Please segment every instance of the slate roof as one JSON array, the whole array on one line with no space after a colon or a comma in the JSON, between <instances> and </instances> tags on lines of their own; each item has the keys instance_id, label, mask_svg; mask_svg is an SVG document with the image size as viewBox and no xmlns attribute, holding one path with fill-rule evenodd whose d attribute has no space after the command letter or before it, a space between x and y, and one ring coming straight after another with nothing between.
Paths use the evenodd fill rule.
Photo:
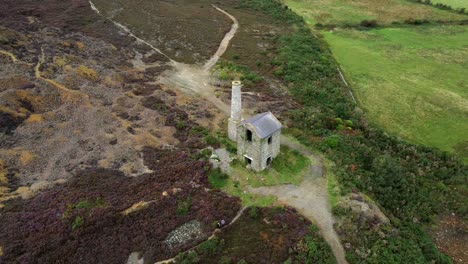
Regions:
<instances>
[{"instance_id":1,"label":"slate roof","mask_svg":"<svg viewBox=\"0 0 468 264\"><path fill-rule=\"evenodd\" d=\"M249 119L244 120L239 124L242 125L248 124L252 125L255 131L254 132L262 139L268 137L280 129L281 129L282 125L281 124L274 115L270 112L266 112L259 114Z\"/></svg>"}]
</instances>

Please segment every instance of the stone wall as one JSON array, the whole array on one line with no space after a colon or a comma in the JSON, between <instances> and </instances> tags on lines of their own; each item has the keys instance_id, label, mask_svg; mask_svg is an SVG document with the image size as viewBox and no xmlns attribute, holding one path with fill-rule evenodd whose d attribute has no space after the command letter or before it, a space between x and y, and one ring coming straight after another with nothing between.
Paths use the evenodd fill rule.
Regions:
<instances>
[{"instance_id":1,"label":"stone wall","mask_svg":"<svg viewBox=\"0 0 468 264\"><path fill-rule=\"evenodd\" d=\"M268 138L260 139L252 127L248 124L238 127L237 132L237 140L238 158L242 161L240 162L245 162L245 155L253 160L252 161L251 168L256 171L261 171L267 167L266 162L268 157L275 158L279 154L280 148L280 140L281 130L279 130L272 135L272 141L270 145L268 142ZM246 134L247 129L252 130L252 141L247 141Z\"/></svg>"}]
</instances>

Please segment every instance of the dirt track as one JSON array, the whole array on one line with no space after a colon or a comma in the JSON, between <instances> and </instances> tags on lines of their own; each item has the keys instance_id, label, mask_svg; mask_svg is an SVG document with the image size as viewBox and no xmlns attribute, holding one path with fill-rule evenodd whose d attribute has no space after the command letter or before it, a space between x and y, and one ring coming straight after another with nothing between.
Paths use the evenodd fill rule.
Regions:
<instances>
[{"instance_id":1,"label":"dirt track","mask_svg":"<svg viewBox=\"0 0 468 264\"><path fill-rule=\"evenodd\" d=\"M323 165L320 157L316 156L303 146L282 136L282 144L297 150L315 162L311 167L310 172L299 186L291 185L283 185L267 187L253 188L249 188L248 191L259 194L266 195L273 195L277 197L279 201L296 208L306 217L318 225L325 239L331 247L334 254L339 264L347 263L343 247L340 242L338 236L332 227L334 222L327 196L326 181L323 171ZM230 111L230 107L214 95L215 88L211 83L210 79L211 77L210 70L216 63L226 50L231 40L234 36L239 26L237 19L225 11L215 6L212 6L230 18L233 22L231 29L225 36L220 45L217 51L203 66L182 63L171 60L173 69L167 71L160 77L159 82L170 88L182 90L194 96L199 96L208 101L218 108L224 115L228 115ZM132 33L126 28L124 28L127 32ZM95 12L100 12L96 8ZM160 51L152 47L155 51Z\"/></svg>"},{"instance_id":2,"label":"dirt track","mask_svg":"<svg viewBox=\"0 0 468 264\"><path fill-rule=\"evenodd\" d=\"M347 263L344 250L336 233L333 227L334 221L330 205L328 201L327 186L327 180L325 176L324 169L321 158L313 154L303 146L283 136L281 140L282 144L299 151L304 155L309 157L314 163L310 167L310 172L304 178L303 182L298 186L290 184L256 188L248 188L248 191L256 194L267 195L273 195L278 198L278 202L286 204L296 208L302 214L310 220L317 224L320 229L322 234L327 242L331 247L336 259L338 263L342 264Z\"/></svg>"}]
</instances>

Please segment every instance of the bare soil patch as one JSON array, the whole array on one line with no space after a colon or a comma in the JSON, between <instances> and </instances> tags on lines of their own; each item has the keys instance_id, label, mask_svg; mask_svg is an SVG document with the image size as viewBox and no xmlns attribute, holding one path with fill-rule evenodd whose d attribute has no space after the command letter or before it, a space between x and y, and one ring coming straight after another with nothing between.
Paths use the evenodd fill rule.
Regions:
<instances>
[{"instance_id":1,"label":"bare soil patch","mask_svg":"<svg viewBox=\"0 0 468 264\"><path fill-rule=\"evenodd\" d=\"M444 215L439 218L437 222L437 226L435 228L431 228L429 232L434 242L440 250L446 254L451 257L454 263L468 263L468 254L467 250L468 246L468 224L463 219L458 216L454 215Z\"/></svg>"}]
</instances>

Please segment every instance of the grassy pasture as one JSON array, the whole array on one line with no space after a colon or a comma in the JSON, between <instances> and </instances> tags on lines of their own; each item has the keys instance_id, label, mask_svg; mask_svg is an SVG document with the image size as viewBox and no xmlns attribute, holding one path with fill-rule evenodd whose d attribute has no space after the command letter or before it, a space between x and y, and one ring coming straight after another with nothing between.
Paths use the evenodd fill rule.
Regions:
<instances>
[{"instance_id":1,"label":"grassy pasture","mask_svg":"<svg viewBox=\"0 0 468 264\"><path fill-rule=\"evenodd\" d=\"M467 8L468 10L468 1L464 0L434 0L431 2L436 3L440 3L448 5L455 9L460 8Z\"/></svg>"},{"instance_id":2,"label":"grassy pasture","mask_svg":"<svg viewBox=\"0 0 468 264\"><path fill-rule=\"evenodd\" d=\"M334 55L343 68L361 104L367 111L370 118L379 125L394 133L418 143L436 147L451 152L467 140L466 133L468 129L468 82L466 78L468 71L468 28L461 26L425 26L409 28L391 28L367 31L347 30L338 30L334 32L324 32L325 39L329 42Z\"/></svg>"},{"instance_id":3,"label":"grassy pasture","mask_svg":"<svg viewBox=\"0 0 468 264\"><path fill-rule=\"evenodd\" d=\"M466 78L468 71L468 30L467 26L447 25L434 25L414 26L405 25L398 27L382 28L366 31L351 29L337 29L333 31L321 31L350 83L360 104L367 112L372 121L392 133L414 142L457 153L466 160L468 156L466 131L468 131L468 82ZM371 1L319 0L288 0L284 2L296 12L303 15L309 24L322 23L357 23L365 19L376 19L380 24L409 19L448 20L467 16L438 9L430 6L398 0ZM357 5L366 6L360 9Z\"/></svg>"},{"instance_id":4,"label":"grassy pasture","mask_svg":"<svg viewBox=\"0 0 468 264\"><path fill-rule=\"evenodd\" d=\"M335 24L340 25L345 24L349 24L353 25L358 24L363 20L376 20L380 25L389 24L393 22L403 22L409 19L414 19L434 21L441 20L460 20L467 19L468 16L434 8L430 6L411 2L403 0L362 0L358 1L344 0L284 0L284 3L300 15L304 17L309 24L314 24L318 23L325 24ZM466 1L464 0L438 0L444 2Z\"/></svg>"}]
</instances>

